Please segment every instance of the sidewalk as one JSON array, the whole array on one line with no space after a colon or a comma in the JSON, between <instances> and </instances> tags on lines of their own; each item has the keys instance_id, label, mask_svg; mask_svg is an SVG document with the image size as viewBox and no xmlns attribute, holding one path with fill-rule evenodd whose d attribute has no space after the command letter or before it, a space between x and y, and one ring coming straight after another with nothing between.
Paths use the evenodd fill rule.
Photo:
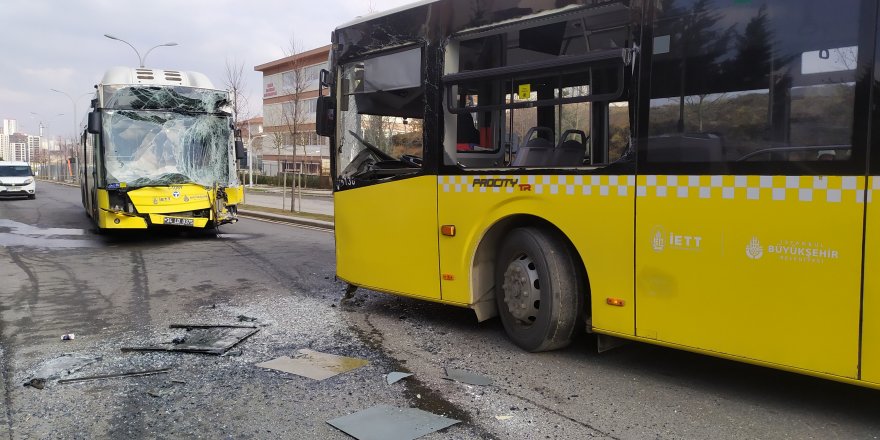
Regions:
<instances>
[{"instance_id":1,"label":"sidewalk","mask_svg":"<svg viewBox=\"0 0 880 440\"><path fill-rule=\"evenodd\" d=\"M255 185L251 187L245 186L244 202L239 209L239 214L269 220L302 225L325 229L333 229L333 194L331 190L302 189L301 197L294 201L298 212L291 212L291 188L284 188L265 185Z\"/></svg>"}]
</instances>

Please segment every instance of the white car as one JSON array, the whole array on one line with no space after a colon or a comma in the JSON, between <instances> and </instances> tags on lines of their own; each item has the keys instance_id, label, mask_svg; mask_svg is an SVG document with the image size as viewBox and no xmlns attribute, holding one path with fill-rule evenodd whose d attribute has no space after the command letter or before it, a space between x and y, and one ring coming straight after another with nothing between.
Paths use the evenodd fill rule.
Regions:
<instances>
[{"instance_id":1,"label":"white car","mask_svg":"<svg viewBox=\"0 0 880 440\"><path fill-rule=\"evenodd\" d=\"M0 197L21 197L25 196L31 199L35 199L36 193L36 187L33 172L30 166L27 162L13 161L0 161Z\"/></svg>"}]
</instances>

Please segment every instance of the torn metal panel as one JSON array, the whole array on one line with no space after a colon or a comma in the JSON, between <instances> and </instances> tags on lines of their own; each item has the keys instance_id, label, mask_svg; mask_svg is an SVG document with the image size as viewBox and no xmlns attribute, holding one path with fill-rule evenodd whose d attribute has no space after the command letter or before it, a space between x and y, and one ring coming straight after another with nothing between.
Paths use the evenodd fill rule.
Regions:
<instances>
[{"instance_id":1,"label":"torn metal panel","mask_svg":"<svg viewBox=\"0 0 880 440\"><path fill-rule=\"evenodd\" d=\"M359 440L411 440L446 428L460 422L460 421L413 408L401 408L385 405L379 405L356 413L327 421L332 426Z\"/></svg>"},{"instance_id":2,"label":"torn metal panel","mask_svg":"<svg viewBox=\"0 0 880 440\"><path fill-rule=\"evenodd\" d=\"M396 372L392 372L387 374L386 379L387 384L391 385L407 377L412 376L412 373Z\"/></svg>"},{"instance_id":3,"label":"torn metal panel","mask_svg":"<svg viewBox=\"0 0 880 440\"><path fill-rule=\"evenodd\" d=\"M363 359L340 356L319 352L307 349L300 349L297 356L293 358L284 356L262 363L256 364L258 367L277 370L317 380L323 380L348 371L368 365L369 361Z\"/></svg>"},{"instance_id":4,"label":"torn metal panel","mask_svg":"<svg viewBox=\"0 0 880 440\"><path fill-rule=\"evenodd\" d=\"M137 347L125 347L120 350L124 352L139 351L164 351L197 353L221 355L239 343L257 332L258 328L254 326L186 324L175 324L169 328L187 328L186 336L177 343L169 345Z\"/></svg>"},{"instance_id":5,"label":"torn metal panel","mask_svg":"<svg viewBox=\"0 0 880 440\"><path fill-rule=\"evenodd\" d=\"M445 367L446 375L444 379L452 380L463 383L472 385L485 386L491 385L493 382L492 378L464 370L457 369Z\"/></svg>"}]
</instances>

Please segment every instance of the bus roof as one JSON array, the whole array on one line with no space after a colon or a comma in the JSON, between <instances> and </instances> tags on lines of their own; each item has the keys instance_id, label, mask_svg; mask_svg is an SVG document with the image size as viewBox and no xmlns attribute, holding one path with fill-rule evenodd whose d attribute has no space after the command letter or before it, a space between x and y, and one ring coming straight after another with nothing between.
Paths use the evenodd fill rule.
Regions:
<instances>
[{"instance_id":1,"label":"bus roof","mask_svg":"<svg viewBox=\"0 0 880 440\"><path fill-rule=\"evenodd\" d=\"M424 0L383 12L359 18L339 26L333 33L334 57L337 62L355 58L380 50L426 42L439 42L448 37L465 31L484 30L530 18L544 17L551 19L555 16L583 9L589 9L604 12L619 12L628 10L632 0L503 0L481 3L477 8L472 0Z\"/></svg>"},{"instance_id":2,"label":"bus roof","mask_svg":"<svg viewBox=\"0 0 880 440\"><path fill-rule=\"evenodd\" d=\"M106 71L100 84L105 85L137 84L138 85L175 85L207 89L214 89L213 84L207 76L201 73L190 71L182 71L145 68L121 67L112 67Z\"/></svg>"},{"instance_id":3,"label":"bus roof","mask_svg":"<svg viewBox=\"0 0 880 440\"><path fill-rule=\"evenodd\" d=\"M423 0L414 2L403 5L384 11L357 17L350 21L340 25L335 29L339 29L374 20L378 18L395 14L399 12L409 10L414 8L432 3L438 2L443 0Z\"/></svg>"}]
</instances>

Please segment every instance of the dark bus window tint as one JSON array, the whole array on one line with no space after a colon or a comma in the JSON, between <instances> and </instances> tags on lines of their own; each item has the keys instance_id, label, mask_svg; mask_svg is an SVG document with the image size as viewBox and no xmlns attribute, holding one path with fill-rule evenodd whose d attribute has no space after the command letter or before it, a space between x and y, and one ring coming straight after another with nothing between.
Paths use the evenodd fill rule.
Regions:
<instances>
[{"instance_id":1,"label":"dark bus window tint","mask_svg":"<svg viewBox=\"0 0 880 440\"><path fill-rule=\"evenodd\" d=\"M514 23L496 31L457 42L458 69L455 73L489 71L501 68L500 73L458 81L449 91L451 112L455 113L454 132L450 121L450 134L455 133L455 151L449 154L457 165L472 167L522 166L527 167L573 167L608 163L610 159L620 158L630 143L629 114L624 95L629 67L625 66L625 49L632 49L631 17L628 9L595 7L564 17ZM596 58L579 64L567 64L555 70L537 66L550 61L578 59L591 56ZM615 53L619 60L602 59L596 55ZM594 106L600 107L604 118L594 119Z\"/></svg>"},{"instance_id":2,"label":"dark bus window tint","mask_svg":"<svg viewBox=\"0 0 880 440\"><path fill-rule=\"evenodd\" d=\"M658 5L654 36L649 131L642 143L644 158L649 162L751 162L849 160L852 153L852 134L858 42L859 4L858 0L795 0L738 2L717 0L661 0Z\"/></svg>"}]
</instances>

